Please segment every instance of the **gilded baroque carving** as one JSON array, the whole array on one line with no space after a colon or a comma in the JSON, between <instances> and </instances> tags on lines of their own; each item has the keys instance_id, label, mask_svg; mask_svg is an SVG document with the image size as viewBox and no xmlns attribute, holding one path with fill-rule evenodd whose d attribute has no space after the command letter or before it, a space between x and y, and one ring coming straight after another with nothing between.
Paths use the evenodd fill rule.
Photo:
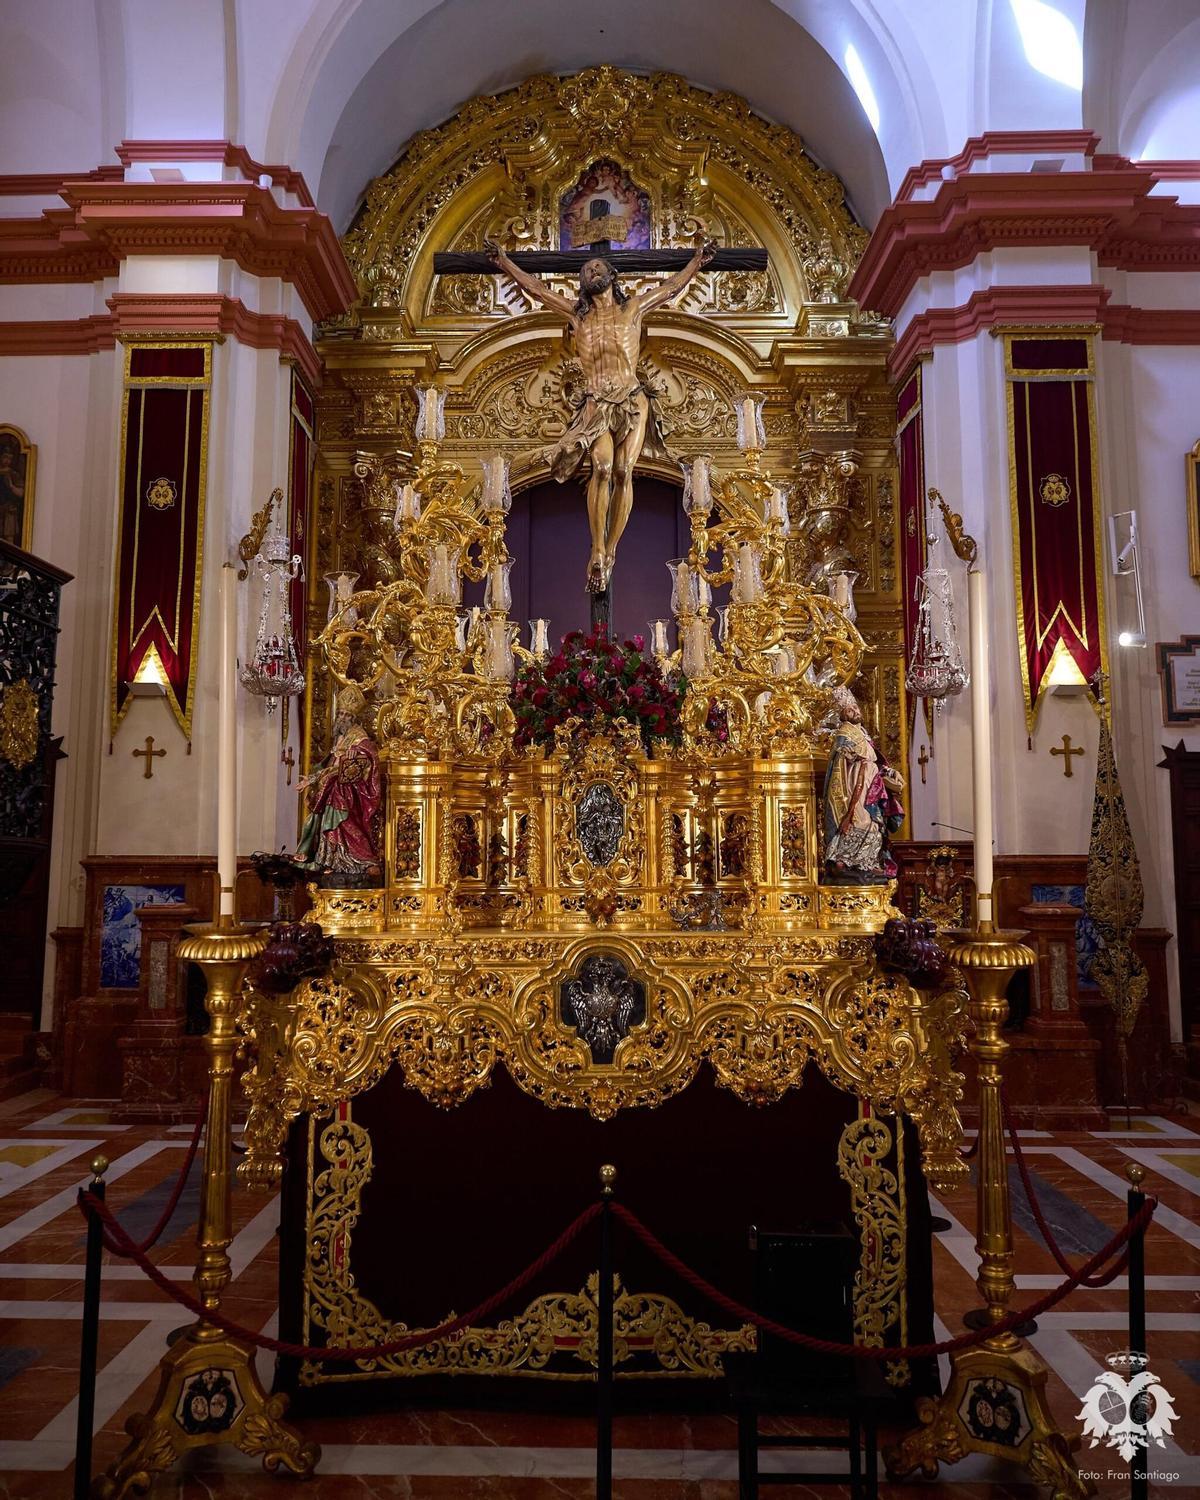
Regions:
<instances>
[{"instance_id":1,"label":"gilded baroque carving","mask_svg":"<svg viewBox=\"0 0 1200 1500\"><path fill-rule=\"evenodd\" d=\"M348 1367L304 1361L300 1377L302 1384L313 1385L360 1379L366 1374L413 1376L433 1374L549 1374L561 1379L592 1380L597 1361L599 1315L597 1275L593 1273L577 1293L550 1292L538 1296L521 1312L490 1327L473 1326L448 1339ZM331 1345L385 1343L414 1331L406 1323L390 1324L357 1287L352 1269L352 1238L373 1164L370 1136L364 1128L348 1118L310 1126L315 1172L306 1216L305 1343L323 1337ZM756 1336L749 1325L725 1330L689 1317L670 1297L630 1290L614 1278L614 1362L618 1377L645 1371L679 1377L720 1377L724 1353L753 1350Z\"/></svg>"},{"instance_id":2,"label":"gilded baroque carving","mask_svg":"<svg viewBox=\"0 0 1200 1500\"><path fill-rule=\"evenodd\" d=\"M850 1122L844 1130L838 1148L838 1171L851 1190L851 1209L860 1231L860 1261L854 1284L854 1341L871 1347L883 1347L886 1331L900 1324L906 1280L906 1240L901 1180L888 1164L897 1141L892 1128L884 1119L869 1117ZM907 1384L912 1374L906 1360L887 1365L886 1379L893 1385Z\"/></svg>"}]
</instances>

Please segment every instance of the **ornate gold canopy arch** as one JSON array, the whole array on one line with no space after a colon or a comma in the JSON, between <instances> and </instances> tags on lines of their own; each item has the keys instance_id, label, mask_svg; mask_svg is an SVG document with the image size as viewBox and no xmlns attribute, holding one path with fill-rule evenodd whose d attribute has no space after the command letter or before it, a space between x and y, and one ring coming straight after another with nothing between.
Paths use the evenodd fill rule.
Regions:
<instances>
[{"instance_id":1,"label":"ornate gold canopy arch","mask_svg":"<svg viewBox=\"0 0 1200 1500\"><path fill-rule=\"evenodd\" d=\"M653 317L646 342L646 372L662 393L658 406L675 452L731 455L735 448L734 401L748 390L764 398L770 470L795 476L790 567L805 574L835 549L858 573L859 626L869 645L860 690L891 763L903 765L903 665L893 447L896 411L885 373L891 331L877 317L862 314L843 292L867 237L846 206L841 181L814 163L793 131L761 119L736 95L705 91L672 74L643 77L604 65L564 78L540 74L503 94L472 99L447 123L413 137L392 169L372 183L343 245L361 292L350 314L320 329L319 348L329 375L318 403L317 525L312 529L312 635L324 624L323 573L347 567L369 582L386 566L390 513L355 456L412 451L416 386L435 380L446 389L446 456L470 470L485 451L504 451L519 465L522 486L545 477L545 467L528 459L561 433L579 375L558 323L504 278L433 275L437 250L478 249L489 238L515 249L559 249L560 204L592 163L615 161L643 194L653 247L690 245L699 223L726 246L764 245L770 254L767 271L699 275L678 305ZM323 746L329 709L325 679L314 685L309 719L315 748Z\"/></svg>"}]
</instances>

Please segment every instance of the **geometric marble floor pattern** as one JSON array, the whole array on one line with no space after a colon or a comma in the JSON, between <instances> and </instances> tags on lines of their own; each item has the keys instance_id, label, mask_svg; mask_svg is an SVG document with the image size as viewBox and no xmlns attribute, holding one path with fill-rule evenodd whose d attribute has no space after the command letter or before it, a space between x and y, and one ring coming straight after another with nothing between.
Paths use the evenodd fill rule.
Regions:
<instances>
[{"instance_id":1,"label":"geometric marble floor pattern","mask_svg":"<svg viewBox=\"0 0 1200 1500\"><path fill-rule=\"evenodd\" d=\"M191 1127L126 1126L112 1120L104 1101L82 1104L38 1090L0 1104L0 1500L63 1500L72 1489L84 1236L74 1197L97 1150L110 1157L109 1200L135 1237L154 1225L182 1163ZM1152 1470L1179 1477L1150 1485L1152 1496L1200 1493L1200 1118L1140 1116L1129 1130L1021 1134L1037 1194L1063 1249L1080 1260L1097 1250L1123 1221L1128 1160L1146 1167L1146 1187L1162 1204L1146 1238L1148 1334L1152 1367L1171 1395L1179 1419L1166 1450L1154 1452ZM412 1411L305 1420L302 1430L324 1448L318 1477L296 1493L306 1500L366 1496L387 1500L580 1500L594 1493L593 1429L585 1417L464 1410ZM725 1415L624 1414L615 1420L614 1493L621 1500L736 1500L735 1424ZM122 1448L124 1420L147 1405L167 1334L187 1318L133 1267L105 1258L93 1467L101 1470ZM1079 1403L1111 1352L1126 1345L1125 1280L1101 1291L1078 1291L1042 1319L1031 1342L1049 1366L1051 1410L1066 1430L1077 1430ZM275 1331L278 1199L234 1193L233 1281L224 1307L243 1326ZM975 1304L974 1192L967 1186L933 1201L951 1227L934 1238L936 1336L959 1332L963 1312ZM156 1481L151 1500L257 1500L289 1493L288 1481L264 1475L256 1463L223 1449L194 1457L188 1467ZM888 1500L1014 1500L1046 1492L1018 1481L1017 1471L973 1458L943 1472L938 1483L880 1484ZM1013 1182L1018 1300L1027 1303L1062 1279L1035 1228L1018 1179ZM191 1277L198 1198L196 1172L153 1256L171 1279ZM1106 1478L1117 1455L1084 1446L1078 1457L1103 1497L1127 1494L1127 1481ZM841 1497L844 1488L773 1485L775 1494ZM813 1471L845 1461L814 1453Z\"/></svg>"}]
</instances>

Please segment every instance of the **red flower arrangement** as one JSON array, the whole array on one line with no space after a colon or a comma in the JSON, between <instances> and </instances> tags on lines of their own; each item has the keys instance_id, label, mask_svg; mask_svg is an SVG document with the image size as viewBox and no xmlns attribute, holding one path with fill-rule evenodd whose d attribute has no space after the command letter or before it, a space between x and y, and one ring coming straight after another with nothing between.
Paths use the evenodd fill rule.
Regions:
<instances>
[{"instance_id":1,"label":"red flower arrangement","mask_svg":"<svg viewBox=\"0 0 1200 1500\"><path fill-rule=\"evenodd\" d=\"M516 719L514 746L553 745L555 729L573 716L586 722L624 720L637 726L647 751L654 740L677 746L681 738L680 710L686 685L681 680L675 684L664 677L655 659L644 654L645 640L639 635L620 644L609 639L606 627L600 625L587 635L577 629L564 637L558 652L543 663L533 662L522 668L513 682L510 700Z\"/></svg>"}]
</instances>

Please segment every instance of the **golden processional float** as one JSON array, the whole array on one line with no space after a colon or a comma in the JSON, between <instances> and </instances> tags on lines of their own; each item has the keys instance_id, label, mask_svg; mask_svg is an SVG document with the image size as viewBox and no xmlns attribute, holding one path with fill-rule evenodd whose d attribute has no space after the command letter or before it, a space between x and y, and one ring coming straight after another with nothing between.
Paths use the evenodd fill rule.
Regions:
<instances>
[{"instance_id":1,"label":"golden processional float","mask_svg":"<svg viewBox=\"0 0 1200 1500\"><path fill-rule=\"evenodd\" d=\"M278 1185L296 1122L307 1143L287 1168L303 1180L303 1342L378 1346L403 1329L373 1305L351 1267L351 1237L361 1233L374 1144L350 1107L391 1076L442 1110L471 1101L501 1069L526 1097L603 1122L679 1095L702 1071L748 1106L776 1104L816 1069L852 1101L834 1163L861 1239L853 1322L859 1344L904 1345L907 1230L900 1122L913 1122L926 1180L941 1189L963 1182L960 1054L972 990L981 1081L980 1284L990 1322L1001 1321L1014 1284L999 1097L1003 984L1030 954L990 928L990 891L979 891L980 925L937 986L876 956L895 883L826 883L820 787L834 732L834 696L857 678L884 740L903 761L894 492L888 473L895 404L882 382L881 328L838 297L863 236L847 215L836 180L814 167L790 133L756 119L742 100L601 67L567 80L536 78L420 137L368 194L365 217L344 242L364 301L321 345L331 379L316 435L323 454L311 575L333 568L333 599L309 663L307 717L314 737L342 718L370 737L384 783L378 857L367 881L313 884L311 917L333 944L333 964L280 992L242 982L266 938L238 926L224 891L221 922L180 949L209 976L211 1095L198 1284L213 1311L230 1276L229 1114L235 1032L248 1052L246 1149L237 1176L259 1189ZM557 222L557 199L599 151L641 174L658 244L686 244L700 196L729 246L762 240L802 277L799 308L771 273L754 273L649 339L649 372L677 376L675 431L686 433L688 556L670 560L675 650L665 621L653 622L646 665L679 699L674 733L649 733L638 714L566 714L531 739L520 689L558 670L543 620L522 646L511 613L507 454L553 435L544 404L568 393L542 323L520 337L496 332L504 311L478 276L453 293L435 290L430 227L448 221L454 248L494 238L541 248ZM231 1441L274 1467L310 1472L318 1455L282 1418L287 1398L261 1391L245 1343L203 1320L163 1358L160 1394L100 1493L116 1497L199 1441ZM892 1459L902 1473L978 1449L1021 1462L1065 1497L1085 1492L1044 1406L1045 1370L1024 1347L999 1336L952 1376L952 1388ZM560 1347L576 1362L565 1378L594 1378L598 1316L594 1276L583 1292L543 1296L519 1315L396 1359L367 1360L344 1376L538 1372ZM753 1329L711 1327L661 1295L621 1291L616 1306L623 1347L651 1350L658 1375L719 1377L722 1351L747 1347ZM1017 1451L968 1432L946 1402L991 1382L1011 1386L1028 1416ZM177 1402L220 1365L245 1402L224 1436L180 1438ZM460 408L446 440L439 390L422 390L411 442L400 425L435 348L452 368ZM867 640L842 579L872 558ZM801 476L792 509L812 522L801 557L777 460L796 437L783 471ZM792 409L763 428L760 394L783 369ZM372 585L362 589L337 538L354 485L350 528ZM855 484L854 426L870 453L866 483ZM321 1361L304 1358L298 1383L323 1383ZM464 582L485 586L482 607L463 608ZM712 590L729 584L729 606L716 610ZM894 1360L887 1378L902 1385L911 1373Z\"/></svg>"}]
</instances>

